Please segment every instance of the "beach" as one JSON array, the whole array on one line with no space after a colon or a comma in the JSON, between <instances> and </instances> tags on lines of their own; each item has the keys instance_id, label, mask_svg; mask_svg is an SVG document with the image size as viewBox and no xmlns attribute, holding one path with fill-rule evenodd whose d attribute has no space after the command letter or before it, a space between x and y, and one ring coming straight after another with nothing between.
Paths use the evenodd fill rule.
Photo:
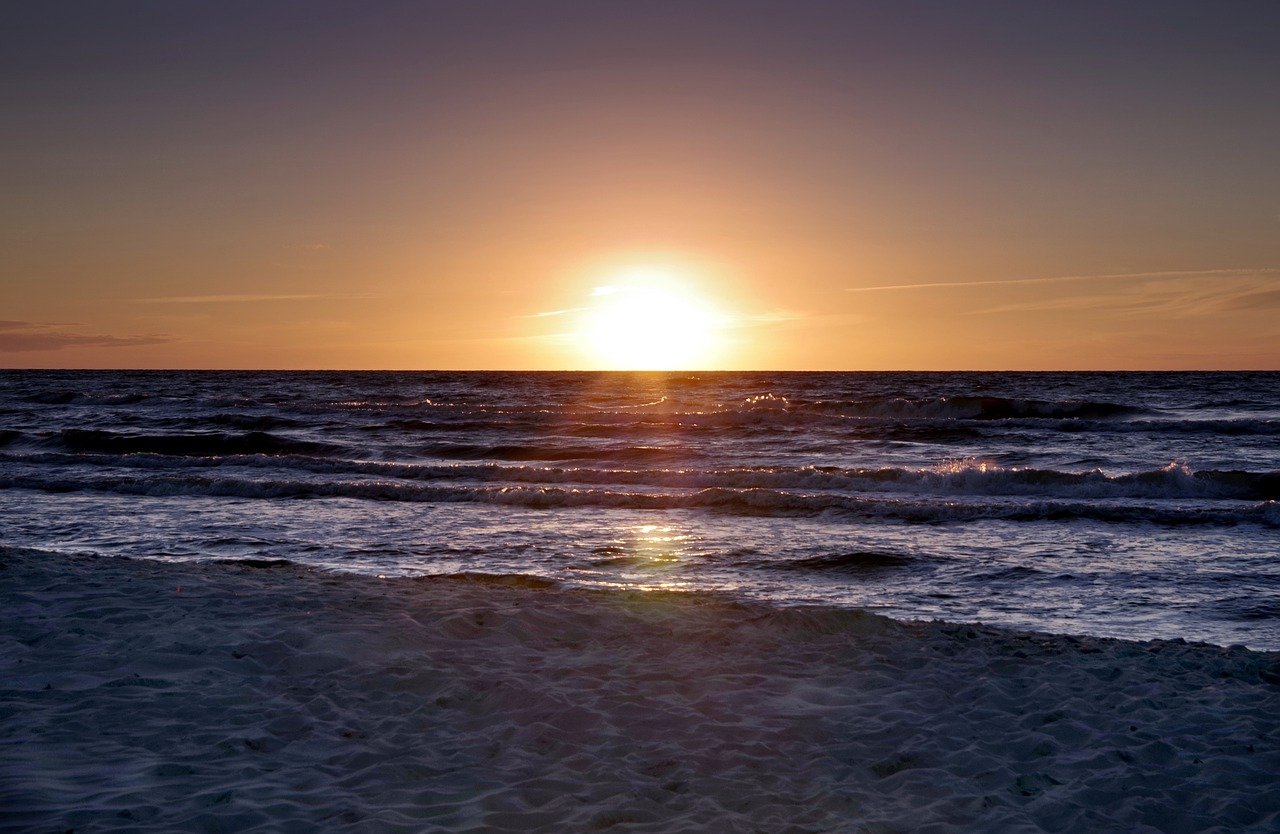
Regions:
<instances>
[{"instance_id":1,"label":"beach","mask_svg":"<svg viewBox=\"0 0 1280 834\"><path fill-rule=\"evenodd\" d=\"M270 831L1035 832L1264 832L1280 828L1280 655L1191 643L1060 636L940 622L900 622L856 610L747 603L711 594L570 589L531 576L470 574L418 578L341 575L274 560L177 564L8 549L1 555L0 828L6 831Z\"/></svg>"},{"instance_id":2,"label":"beach","mask_svg":"<svg viewBox=\"0 0 1280 834\"><path fill-rule=\"evenodd\" d=\"M2 26L0 333L0 834L1280 834L1280 107L1280 3L734 2L142 2L7 3Z\"/></svg>"}]
</instances>

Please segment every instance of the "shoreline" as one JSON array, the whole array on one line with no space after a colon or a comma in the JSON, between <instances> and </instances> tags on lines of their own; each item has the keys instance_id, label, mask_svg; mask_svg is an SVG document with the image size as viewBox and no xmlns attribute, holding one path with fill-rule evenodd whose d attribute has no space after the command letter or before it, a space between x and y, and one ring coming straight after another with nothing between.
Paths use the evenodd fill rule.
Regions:
<instances>
[{"instance_id":1,"label":"shoreline","mask_svg":"<svg viewBox=\"0 0 1280 834\"><path fill-rule=\"evenodd\" d=\"M268 563L169 563L0 549L1 678L0 828L16 831L263 831L337 829L359 831L901 831L1268 831L1280 827L1280 653L1190 643L1051 635L964 624L901 621L853 610L774 607L699 594L562 589L543 579L475 576L378 579Z\"/></svg>"}]
</instances>

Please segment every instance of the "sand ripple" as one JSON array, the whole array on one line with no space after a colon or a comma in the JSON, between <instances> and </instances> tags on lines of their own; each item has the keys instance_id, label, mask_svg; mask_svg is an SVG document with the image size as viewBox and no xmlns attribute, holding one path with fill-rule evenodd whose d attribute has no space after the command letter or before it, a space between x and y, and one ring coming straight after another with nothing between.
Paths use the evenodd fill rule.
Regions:
<instances>
[{"instance_id":1,"label":"sand ripple","mask_svg":"<svg viewBox=\"0 0 1280 834\"><path fill-rule=\"evenodd\" d=\"M1040 635L940 623L906 624L859 612L748 606L704 596L562 590L512 578L376 579L321 574L286 565L182 565L4 551L0 559L0 829L7 831L665 832L1249 832L1280 831L1280 678L1276 655L1176 642L1143 643Z\"/></svg>"}]
</instances>

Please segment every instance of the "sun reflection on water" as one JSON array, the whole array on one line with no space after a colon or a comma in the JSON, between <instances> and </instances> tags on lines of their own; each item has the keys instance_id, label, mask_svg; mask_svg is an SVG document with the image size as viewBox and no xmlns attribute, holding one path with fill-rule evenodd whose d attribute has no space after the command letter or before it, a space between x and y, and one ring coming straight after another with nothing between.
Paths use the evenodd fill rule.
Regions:
<instances>
[{"instance_id":1,"label":"sun reflection on water","mask_svg":"<svg viewBox=\"0 0 1280 834\"><path fill-rule=\"evenodd\" d=\"M681 575L690 564L705 555L705 543L700 536L678 525L662 523L637 523L620 528L606 544L591 549L594 556L589 565L574 571L595 584L619 589L643 591L658 590L686 590L694 586Z\"/></svg>"}]
</instances>

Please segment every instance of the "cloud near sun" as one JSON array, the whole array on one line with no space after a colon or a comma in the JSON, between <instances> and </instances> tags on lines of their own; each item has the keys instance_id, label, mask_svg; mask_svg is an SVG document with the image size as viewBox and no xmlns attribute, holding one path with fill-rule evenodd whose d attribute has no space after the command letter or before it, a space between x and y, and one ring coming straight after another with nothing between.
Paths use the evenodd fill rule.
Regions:
<instances>
[{"instance_id":1,"label":"cloud near sun","mask_svg":"<svg viewBox=\"0 0 1280 834\"><path fill-rule=\"evenodd\" d=\"M79 326L79 325L6 320L0 322L0 352L54 351L68 348L81 347L113 348L163 344L175 341L173 337L161 335L141 335L123 336L83 334L69 332L63 328Z\"/></svg>"}]
</instances>

